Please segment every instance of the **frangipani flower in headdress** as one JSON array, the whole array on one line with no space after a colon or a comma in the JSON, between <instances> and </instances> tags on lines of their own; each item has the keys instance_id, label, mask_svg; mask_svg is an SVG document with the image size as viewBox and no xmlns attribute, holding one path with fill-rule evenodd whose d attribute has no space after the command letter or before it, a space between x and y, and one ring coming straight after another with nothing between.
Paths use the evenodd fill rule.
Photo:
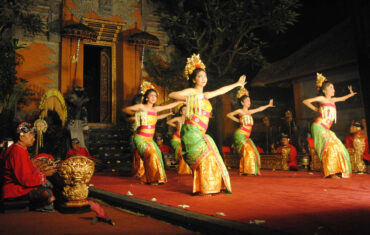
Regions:
<instances>
[{"instance_id":1,"label":"frangipani flower in headdress","mask_svg":"<svg viewBox=\"0 0 370 235\"><path fill-rule=\"evenodd\" d=\"M317 77L316 82L316 86L318 90L320 90L324 82L327 81L326 77L324 76L320 73L316 73Z\"/></svg>"},{"instance_id":2,"label":"frangipani flower in headdress","mask_svg":"<svg viewBox=\"0 0 370 235\"><path fill-rule=\"evenodd\" d=\"M193 57L187 58L187 62L185 68L185 76L188 81L190 76L196 68L200 68L205 69L206 67L202 61L201 62L200 55L198 54L194 54L191 56Z\"/></svg>"},{"instance_id":3,"label":"frangipani flower in headdress","mask_svg":"<svg viewBox=\"0 0 370 235\"><path fill-rule=\"evenodd\" d=\"M245 95L248 96L249 96L249 92L248 91L245 87L241 87L238 92L237 95L237 97L238 99Z\"/></svg>"}]
</instances>

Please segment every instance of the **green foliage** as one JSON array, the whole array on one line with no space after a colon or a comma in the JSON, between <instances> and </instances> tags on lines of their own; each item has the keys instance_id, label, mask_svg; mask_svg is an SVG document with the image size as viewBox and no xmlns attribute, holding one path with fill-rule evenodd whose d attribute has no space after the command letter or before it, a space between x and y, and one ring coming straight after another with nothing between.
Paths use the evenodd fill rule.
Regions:
<instances>
[{"instance_id":1,"label":"green foliage","mask_svg":"<svg viewBox=\"0 0 370 235\"><path fill-rule=\"evenodd\" d=\"M244 1L230 0L199 0L197 1L185 0L174 1L170 0L152 0L158 7L157 14L161 20L161 25L169 35L170 41L185 57L189 57L193 53L199 53L203 61L206 65L209 79L213 80L211 84L229 83L232 77L233 81L243 73L249 73L266 62L261 50L268 44L270 32L277 34L285 32L289 26L293 25L296 21L298 16L297 9L300 5L298 0L248 0Z\"/></svg>"},{"instance_id":2,"label":"green foliage","mask_svg":"<svg viewBox=\"0 0 370 235\"><path fill-rule=\"evenodd\" d=\"M185 88L186 84L183 78L183 69L185 65L185 59L182 57L180 57L174 53L171 58L171 62L166 62L164 58L154 52L150 51L150 52L146 54L144 63L145 67L145 71L149 74L149 80L160 86L164 88L164 100L169 92Z\"/></svg>"},{"instance_id":3,"label":"green foliage","mask_svg":"<svg viewBox=\"0 0 370 235\"><path fill-rule=\"evenodd\" d=\"M0 0L1 7L0 14L0 37L1 41L4 37L12 37L12 30L17 26L23 29L28 33L34 34L40 32L42 32L44 25L41 21L40 16L35 14L31 13L30 8L36 3L32 0Z\"/></svg>"},{"instance_id":4,"label":"green foliage","mask_svg":"<svg viewBox=\"0 0 370 235\"><path fill-rule=\"evenodd\" d=\"M0 14L0 125L2 129L11 126L10 124L13 122L16 105L26 96L30 94L30 90L25 87L26 81L23 80L17 77L16 70L16 66L22 62L22 57L15 52L24 47L18 43L18 39L13 37L13 31L24 29L27 33L34 34L42 31L44 25L39 16L31 13L30 10L34 2L31 0L0 0L1 7ZM1 134L6 135L6 130Z\"/></svg>"}]
</instances>

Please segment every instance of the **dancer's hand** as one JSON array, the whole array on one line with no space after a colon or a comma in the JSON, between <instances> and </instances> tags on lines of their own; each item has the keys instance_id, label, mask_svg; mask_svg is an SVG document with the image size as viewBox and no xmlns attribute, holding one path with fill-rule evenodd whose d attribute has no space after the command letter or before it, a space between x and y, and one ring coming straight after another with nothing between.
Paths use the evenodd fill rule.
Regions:
<instances>
[{"instance_id":1,"label":"dancer's hand","mask_svg":"<svg viewBox=\"0 0 370 235\"><path fill-rule=\"evenodd\" d=\"M57 169L55 167L51 166L44 168L43 171L45 174L45 175L49 177L50 176L54 175L56 173Z\"/></svg>"},{"instance_id":2,"label":"dancer's hand","mask_svg":"<svg viewBox=\"0 0 370 235\"><path fill-rule=\"evenodd\" d=\"M350 92L351 95L356 95L357 93L358 92L353 92L352 87L352 85L351 85L349 86L348 87L348 88Z\"/></svg>"},{"instance_id":3,"label":"dancer's hand","mask_svg":"<svg viewBox=\"0 0 370 235\"><path fill-rule=\"evenodd\" d=\"M269 107L275 107L275 105L273 103L273 99L270 99L269 103Z\"/></svg>"},{"instance_id":4,"label":"dancer's hand","mask_svg":"<svg viewBox=\"0 0 370 235\"><path fill-rule=\"evenodd\" d=\"M247 84L246 80L246 76L244 75L242 75L239 79L237 83L238 86L242 87L246 84Z\"/></svg>"}]
</instances>

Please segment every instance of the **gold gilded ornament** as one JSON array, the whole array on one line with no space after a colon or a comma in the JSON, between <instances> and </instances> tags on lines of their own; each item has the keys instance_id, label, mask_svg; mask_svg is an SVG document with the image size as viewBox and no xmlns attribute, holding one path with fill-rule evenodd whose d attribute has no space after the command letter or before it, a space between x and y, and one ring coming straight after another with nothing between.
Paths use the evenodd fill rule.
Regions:
<instances>
[{"instance_id":1,"label":"gold gilded ornament","mask_svg":"<svg viewBox=\"0 0 370 235\"><path fill-rule=\"evenodd\" d=\"M94 162L86 157L79 155L74 155L60 163L58 170L58 175L62 178L65 185L62 192L63 196L69 201L77 201L86 200L88 193L88 189L87 184L90 180L94 172L95 167Z\"/></svg>"},{"instance_id":2,"label":"gold gilded ornament","mask_svg":"<svg viewBox=\"0 0 370 235\"><path fill-rule=\"evenodd\" d=\"M151 83L147 81L143 81L141 85L140 86L140 92L143 96L145 94L147 90L152 89L156 90L155 89L155 88Z\"/></svg>"},{"instance_id":3,"label":"gold gilded ornament","mask_svg":"<svg viewBox=\"0 0 370 235\"><path fill-rule=\"evenodd\" d=\"M200 68L204 69L206 68L205 64L201 61L200 56L199 54L193 54L192 57L188 58L187 57L187 62L185 68L185 76L188 81L189 79L189 77L196 68Z\"/></svg>"},{"instance_id":4,"label":"gold gilded ornament","mask_svg":"<svg viewBox=\"0 0 370 235\"><path fill-rule=\"evenodd\" d=\"M63 97L59 90L55 89L49 89L43 96L39 105L39 109L41 110L40 118L43 119L46 117L49 110L56 111L58 114L62 122L63 127L67 119L67 109L64 98Z\"/></svg>"},{"instance_id":5,"label":"gold gilded ornament","mask_svg":"<svg viewBox=\"0 0 370 235\"><path fill-rule=\"evenodd\" d=\"M362 135L359 135L357 134L354 139L353 143L354 151L354 156L352 168L353 172L362 173L366 172L366 166L363 160L363 154L365 150L366 144L366 137Z\"/></svg>"},{"instance_id":6,"label":"gold gilded ornament","mask_svg":"<svg viewBox=\"0 0 370 235\"><path fill-rule=\"evenodd\" d=\"M321 73L316 73L317 76L316 81L316 86L317 88L321 88L323 83L328 80L326 79L325 75L324 77Z\"/></svg>"},{"instance_id":7,"label":"gold gilded ornament","mask_svg":"<svg viewBox=\"0 0 370 235\"><path fill-rule=\"evenodd\" d=\"M47 122L43 119L39 118L41 119L37 119L34 123L34 127L36 128L37 136L36 154L38 154L38 150L43 147L43 133L45 133L48 127L48 126Z\"/></svg>"},{"instance_id":8,"label":"gold gilded ornament","mask_svg":"<svg viewBox=\"0 0 370 235\"><path fill-rule=\"evenodd\" d=\"M269 127L270 125L270 121L268 117L266 115L263 119L263 122L266 127Z\"/></svg>"},{"instance_id":9,"label":"gold gilded ornament","mask_svg":"<svg viewBox=\"0 0 370 235\"><path fill-rule=\"evenodd\" d=\"M288 109L285 113L285 117L284 118L287 123L291 123L293 120L293 116L291 111L289 110Z\"/></svg>"},{"instance_id":10,"label":"gold gilded ornament","mask_svg":"<svg viewBox=\"0 0 370 235\"><path fill-rule=\"evenodd\" d=\"M238 99L245 95L248 96L249 96L249 93L247 89L243 87L241 87L238 92L237 95L237 97Z\"/></svg>"},{"instance_id":11,"label":"gold gilded ornament","mask_svg":"<svg viewBox=\"0 0 370 235\"><path fill-rule=\"evenodd\" d=\"M282 149L282 153L281 154L282 158L281 161L282 159L281 165L282 163L282 170L289 170L289 167L288 162L290 158L290 154L291 148L288 146L284 146Z\"/></svg>"}]
</instances>

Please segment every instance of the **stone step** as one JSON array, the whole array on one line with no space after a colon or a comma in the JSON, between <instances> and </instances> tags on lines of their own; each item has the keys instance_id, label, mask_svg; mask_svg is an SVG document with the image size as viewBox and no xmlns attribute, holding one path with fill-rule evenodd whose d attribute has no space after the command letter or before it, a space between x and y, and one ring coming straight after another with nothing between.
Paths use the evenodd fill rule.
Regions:
<instances>
[{"instance_id":1,"label":"stone step","mask_svg":"<svg viewBox=\"0 0 370 235\"><path fill-rule=\"evenodd\" d=\"M105 153L114 154L118 153L125 154L123 153L128 153L132 150L128 147L116 147L118 148L112 147L105 147L99 146L101 147L89 148L89 152L91 153L98 154Z\"/></svg>"},{"instance_id":2,"label":"stone step","mask_svg":"<svg viewBox=\"0 0 370 235\"><path fill-rule=\"evenodd\" d=\"M127 139L129 138L131 134L130 133L126 134L120 133L112 134L114 133L107 134L109 133L88 133L89 137L89 138L96 139Z\"/></svg>"},{"instance_id":3,"label":"stone step","mask_svg":"<svg viewBox=\"0 0 370 235\"><path fill-rule=\"evenodd\" d=\"M130 141L126 140L121 140L115 139L108 141L110 140L90 140L89 138L90 147L99 146L117 146L121 145L126 146L130 144Z\"/></svg>"},{"instance_id":4,"label":"stone step","mask_svg":"<svg viewBox=\"0 0 370 235\"><path fill-rule=\"evenodd\" d=\"M89 140L89 146L88 144L89 149L120 149L122 150L126 148L129 148L130 146L129 142L121 141L103 142L93 142Z\"/></svg>"},{"instance_id":5,"label":"stone step","mask_svg":"<svg viewBox=\"0 0 370 235\"><path fill-rule=\"evenodd\" d=\"M89 129L88 136L88 149L90 154L95 157L101 159L103 164L102 171L118 171L127 170L131 169L132 161L132 156L130 144L130 138L131 132L124 128L120 127L110 127L106 128L98 127L94 127Z\"/></svg>"}]
</instances>

